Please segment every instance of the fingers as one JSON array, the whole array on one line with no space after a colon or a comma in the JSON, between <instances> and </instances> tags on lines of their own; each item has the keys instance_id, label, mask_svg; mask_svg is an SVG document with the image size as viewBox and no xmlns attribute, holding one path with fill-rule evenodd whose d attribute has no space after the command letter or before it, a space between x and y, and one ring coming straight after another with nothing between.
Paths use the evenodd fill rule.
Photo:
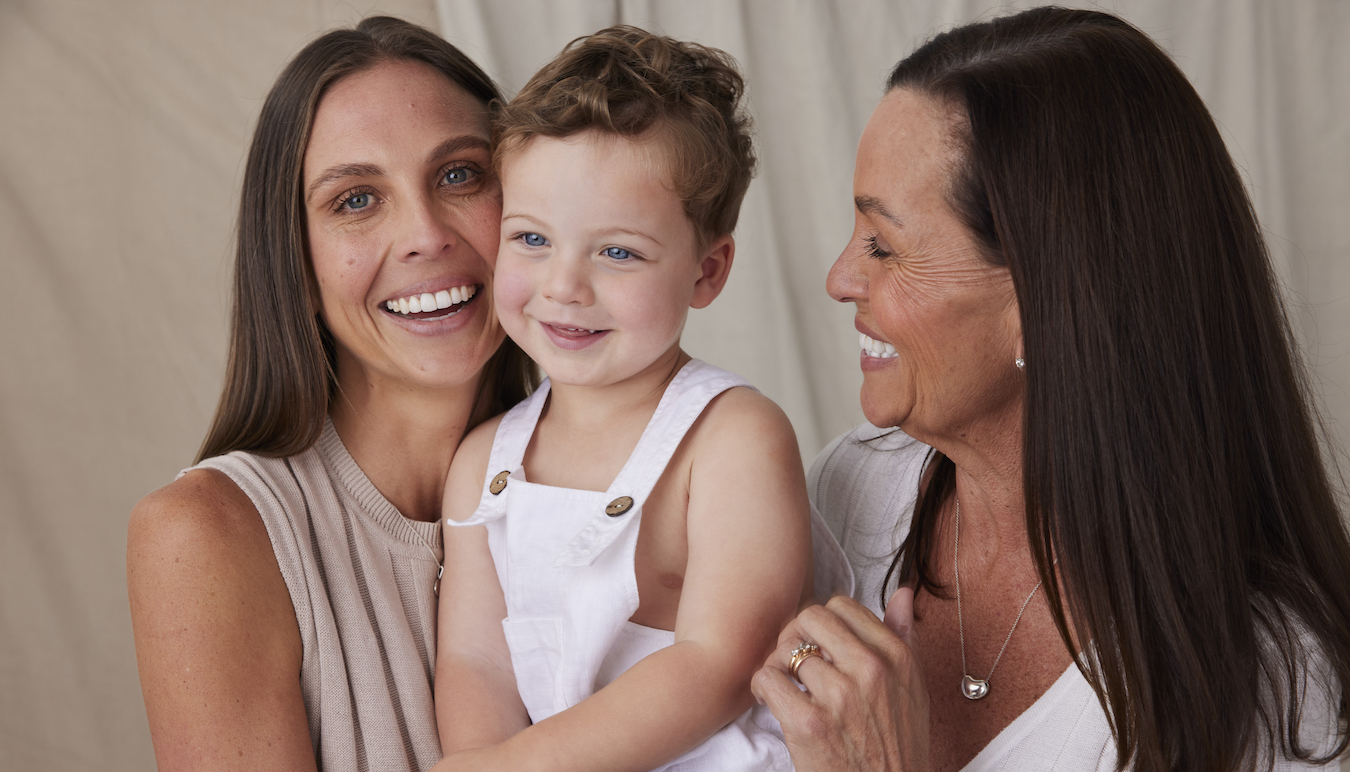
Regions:
<instances>
[{"instance_id":1,"label":"fingers","mask_svg":"<svg viewBox=\"0 0 1350 772\"><path fill-rule=\"evenodd\" d=\"M907 590L892 598L886 624L857 602L847 598L834 598L826 605L806 608L784 630L778 645L752 680L752 693L778 719L797 769L926 769L928 697L911 645L918 643L913 624L913 593ZM819 645L822 656L799 660L798 675L806 692L790 680L788 672L793 650L804 641Z\"/></svg>"},{"instance_id":2,"label":"fingers","mask_svg":"<svg viewBox=\"0 0 1350 772\"><path fill-rule=\"evenodd\" d=\"M784 671L771 664L766 663L752 678L751 691L758 703L767 705L776 716L781 709L788 709L793 703L809 699L787 675Z\"/></svg>"},{"instance_id":3,"label":"fingers","mask_svg":"<svg viewBox=\"0 0 1350 772\"><path fill-rule=\"evenodd\" d=\"M813 655L799 661L794 681L790 680L785 681L798 691L795 684L800 684L808 690L818 693L830 683L838 680L838 674L833 672L828 653L821 648L818 655ZM792 679L791 664L795 650L805 641L799 637L790 637L783 640L770 654L765 663L765 668L773 670L787 679Z\"/></svg>"},{"instance_id":4,"label":"fingers","mask_svg":"<svg viewBox=\"0 0 1350 772\"><path fill-rule=\"evenodd\" d=\"M872 647L885 645L894 640L895 635L868 609L850 598L836 596L825 606L814 606L803 611L785 630L780 642L791 641L793 645L802 640L815 642L822 647L830 661L836 661L844 657L845 653L861 647Z\"/></svg>"},{"instance_id":5,"label":"fingers","mask_svg":"<svg viewBox=\"0 0 1350 772\"><path fill-rule=\"evenodd\" d=\"M835 695L882 678L888 671L907 681L919 677L915 646L918 641L913 622L912 591L906 590L891 601L899 605L889 616L897 628L905 629L903 638L865 607L850 598L835 597L825 607L817 606L806 609L787 626L768 662L786 675L793 650L802 641L813 642L820 646L826 662L818 663L802 661L797 673L803 685L814 694L829 699Z\"/></svg>"}]
</instances>

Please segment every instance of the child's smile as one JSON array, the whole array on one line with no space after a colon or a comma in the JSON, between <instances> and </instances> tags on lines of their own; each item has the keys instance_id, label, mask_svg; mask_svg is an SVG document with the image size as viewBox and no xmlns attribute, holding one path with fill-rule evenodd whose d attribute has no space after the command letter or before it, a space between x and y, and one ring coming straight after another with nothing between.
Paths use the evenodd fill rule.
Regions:
<instances>
[{"instance_id":1,"label":"child's smile","mask_svg":"<svg viewBox=\"0 0 1350 772\"><path fill-rule=\"evenodd\" d=\"M589 132L562 139L536 137L506 158L502 165L504 209L501 249L496 263L495 292L502 326L557 384L604 386L619 383L647 370L677 349L688 308L705 306L717 293L704 281L706 256L701 261L695 229L665 177L659 144ZM708 251L730 261L731 240L717 239Z\"/></svg>"},{"instance_id":2,"label":"child's smile","mask_svg":"<svg viewBox=\"0 0 1350 772\"><path fill-rule=\"evenodd\" d=\"M578 351L583 349L598 341L608 334L609 330L597 330L583 329L546 323L541 323L541 327L556 346L565 350Z\"/></svg>"}]
</instances>

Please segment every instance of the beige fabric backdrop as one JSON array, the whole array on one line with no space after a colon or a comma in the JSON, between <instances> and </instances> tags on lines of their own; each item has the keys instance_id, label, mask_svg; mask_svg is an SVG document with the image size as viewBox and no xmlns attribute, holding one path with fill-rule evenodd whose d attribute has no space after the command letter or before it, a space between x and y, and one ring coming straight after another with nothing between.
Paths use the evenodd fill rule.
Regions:
<instances>
[{"instance_id":1,"label":"beige fabric backdrop","mask_svg":"<svg viewBox=\"0 0 1350 772\"><path fill-rule=\"evenodd\" d=\"M232 221L246 141L267 87L285 61L318 32L380 10L436 27L476 58L512 93L568 39L621 20L722 47L742 60L760 130L762 170L745 203L733 277L722 299L691 319L686 339L690 352L743 373L788 409L807 456L859 419L856 339L849 310L823 295L824 273L850 232L852 153L888 68L931 30L978 17L1000 4L985 0L692 1L392 0L190 3L167 0L0 0L0 284L10 292L0 315L0 770L141 770L154 765L134 663L124 585L125 520L132 503L189 464L215 405L224 363ZM1333 432L1344 447L1350 425L1350 222L1339 211L1350 204L1350 61L1350 4L1336 0L1120 0L1095 5L1124 14L1172 51L1214 111L1249 182L1289 291Z\"/></svg>"}]
</instances>

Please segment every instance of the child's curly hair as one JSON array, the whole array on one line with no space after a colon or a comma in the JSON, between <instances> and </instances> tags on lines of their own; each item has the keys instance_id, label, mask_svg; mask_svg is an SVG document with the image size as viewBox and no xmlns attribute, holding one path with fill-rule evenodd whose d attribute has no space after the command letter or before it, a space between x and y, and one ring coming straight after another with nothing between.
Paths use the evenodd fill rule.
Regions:
<instances>
[{"instance_id":1,"label":"child's curly hair","mask_svg":"<svg viewBox=\"0 0 1350 772\"><path fill-rule=\"evenodd\" d=\"M525 146L535 136L562 138L591 129L632 139L652 132L665 153L668 177L698 235L700 249L713 239L733 232L755 165L750 119L741 104L746 85L733 58L721 50L650 33L632 26L619 25L571 41L555 59L543 67L508 104L497 104L494 116L494 164Z\"/></svg>"}]
</instances>

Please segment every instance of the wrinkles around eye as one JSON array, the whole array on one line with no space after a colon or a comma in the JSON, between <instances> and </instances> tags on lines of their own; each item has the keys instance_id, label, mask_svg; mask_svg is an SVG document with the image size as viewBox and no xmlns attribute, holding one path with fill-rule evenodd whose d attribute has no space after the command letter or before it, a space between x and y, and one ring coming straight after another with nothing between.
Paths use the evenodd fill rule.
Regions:
<instances>
[{"instance_id":1,"label":"wrinkles around eye","mask_svg":"<svg viewBox=\"0 0 1350 772\"><path fill-rule=\"evenodd\" d=\"M461 190L477 189L485 180L485 173L475 165L462 162L457 162L443 168L438 184L442 189Z\"/></svg>"}]
</instances>

